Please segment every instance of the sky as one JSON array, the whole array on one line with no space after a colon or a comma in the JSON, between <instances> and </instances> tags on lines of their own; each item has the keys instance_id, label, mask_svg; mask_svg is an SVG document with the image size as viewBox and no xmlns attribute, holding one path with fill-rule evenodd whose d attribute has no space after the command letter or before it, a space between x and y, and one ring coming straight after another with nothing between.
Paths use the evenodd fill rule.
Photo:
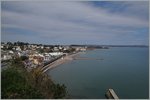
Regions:
<instances>
[{"instance_id":1,"label":"sky","mask_svg":"<svg viewBox=\"0 0 150 100\"><path fill-rule=\"evenodd\" d=\"M73 44L84 44L107 45L148 45L149 41L149 1L1 1L1 41L4 42L9 42L7 41L14 42L19 41L31 43L46 44L62 44L66 45Z\"/></svg>"}]
</instances>

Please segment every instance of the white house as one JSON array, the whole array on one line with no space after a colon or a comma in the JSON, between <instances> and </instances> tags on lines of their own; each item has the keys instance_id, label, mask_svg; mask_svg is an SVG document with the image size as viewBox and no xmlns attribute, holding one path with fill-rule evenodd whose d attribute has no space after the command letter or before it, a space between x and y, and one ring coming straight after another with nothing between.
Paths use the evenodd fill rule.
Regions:
<instances>
[{"instance_id":1,"label":"white house","mask_svg":"<svg viewBox=\"0 0 150 100\"><path fill-rule=\"evenodd\" d=\"M1 49L5 48L3 47L5 46L1 45Z\"/></svg>"},{"instance_id":2,"label":"white house","mask_svg":"<svg viewBox=\"0 0 150 100\"><path fill-rule=\"evenodd\" d=\"M40 46L41 49L45 48L43 47L45 46Z\"/></svg>"},{"instance_id":3,"label":"white house","mask_svg":"<svg viewBox=\"0 0 150 100\"><path fill-rule=\"evenodd\" d=\"M54 47L54 51L59 51L58 47Z\"/></svg>"},{"instance_id":4,"label":"white house","mask_svg":"<svg viewBox=\"0 0 150 100\"><path fill-rule=\"evenodd\" d=\"M12 56L7 54L5 56L5 54L1 56L1 60L7 60L12 59Z\"/></svg>"},{"instance_id":5,"label":"white house","mask_svg":"<svg viewBox=\"0 0 150 100\"><path fill-rule=\"evenodd\" d=\"M51 56L50 54L46 53L44 55L44 61L50 61L52 57Z\"/></svg>"},{"instance_id":6,"label":"white house","mask_svg":"<svg viewBox=\"0 0 150 100\"><path fill-rule=\"evenodd\" d=\"M51 56L59 56L63 55L63 52L53 52L49 53Z\"/></svg>"},{"instance_id":7,"label":"white house","mask_svg":"<svg viewBox=\"0 0 150 100\"><path fill-rule=\"evenodd\" d=\"M20 51L21 51L21 50L20 46L16 46L12 48L14 49L12 50Z\"/></svg>"},{"instance_id":8,"label":"white house","mask_svg":"<svg viewBox=\"0 0 150 100\"><path fill-rule=\"evenodd\" d=\"M11 54L15 53L11 50L8 52Z\"/></svg>"}]
</instances>

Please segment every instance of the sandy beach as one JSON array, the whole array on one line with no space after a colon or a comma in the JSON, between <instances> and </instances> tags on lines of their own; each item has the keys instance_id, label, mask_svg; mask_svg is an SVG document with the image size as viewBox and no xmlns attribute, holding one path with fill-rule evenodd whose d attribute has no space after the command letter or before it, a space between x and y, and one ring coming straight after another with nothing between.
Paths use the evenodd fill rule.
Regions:
<instances>
[{"instance_id":1,"label":"sandy beach","mask_svg":"<svg viewBox=\"0 0 150 100\"><path fill-rule=\"evenodd\" d=\"M47 65L42 68L43 73L44 73L48 70L56 67L59 65L60 65L69 61L71 61L77 56L81 53L79 52L77 53L68 55L61 58Z\"/></svg>"}]
</instances>

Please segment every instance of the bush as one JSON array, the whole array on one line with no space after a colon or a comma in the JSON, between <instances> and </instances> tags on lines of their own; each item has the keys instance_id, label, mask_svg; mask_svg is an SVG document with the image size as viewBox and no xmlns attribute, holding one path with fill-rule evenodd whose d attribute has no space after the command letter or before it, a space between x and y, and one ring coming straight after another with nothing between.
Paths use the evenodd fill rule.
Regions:
<instances>
[{"instance_id":1,"label":"bush","mask_svg":"<svg viewBox=\"0 0 150 100\"><path fill-rule=\"evenodd\" d=\"M24 61L24 60L28 60L28 57L26 56L21 56L21 60Z\"/></svg>"},{"instance_id":2,"label":"bush","mask_svg":"<svg viewBox=\"0 0 150 100\"><path fill-rule=\"evenodd\" d=\"M19 99L38 99L43 98L41 99L48 98L65 98L66 94L67 94L66 89L67 88L63 85L55 84L53 82L47 74L43 73L42 72L40 68L37 68L31 71L32 72L27 72L20 61L18 63L17 60L15 64L14 62L12 65L12 67L6 68L8 69L2 71L1 78L2 96L3 99L14 99L12 98Z\"/></svg>"},{"instance_id":3,"label":"bush","mask_svg":"<svg viewBox=\"0 0 150 100\"><path fill-rule=\"evenodd\" d=\"M26 80L25 76L22 76L24 75L20 73L14 68L9 68L7 69L3 71L2 70L1 78L2 82L1 80L2 95L2 99L11 99L13 98L18 99L16 98L21 99L21 98L23 99L27 98L29 99L44 98L40 92L34 88L29 84L28 83Z\"/></svg>"},{"instance_id":4,"label":"bush","mask_svg":"<svg viewBox=\"0 0 150 100\"><path fill-rule=\"evenodd\" d=\"M53 82L47 74L41 72L43 71L39 70L41 69L39 68L36 69L31 72L31 73L33 77L34 83L35 83L34 85L36 88L37 86L39 90L42 91L43 95L47 98L53 98L58 99L65 98L67 94L66 88L64 84L62 85L53 83Z\"/></svg>"}]
</instances>

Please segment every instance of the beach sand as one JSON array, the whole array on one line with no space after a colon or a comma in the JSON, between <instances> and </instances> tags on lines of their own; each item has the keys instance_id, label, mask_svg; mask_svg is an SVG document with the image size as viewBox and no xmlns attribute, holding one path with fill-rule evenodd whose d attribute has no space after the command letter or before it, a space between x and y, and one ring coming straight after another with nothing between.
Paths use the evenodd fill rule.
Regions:
<instances>
[{"instance_id":1,"label":"beach sand","mask_svg":"<svg viewBox=\"0 0 150 100\"><path fill-rule=\"evenodd\" d=\"M47 70L57 67L59 65L63 64L69 61L71 61L77 56L81 53L79 52L77 53L65 56L47 65L42 68L44 74Z\"/></svg>"}]
</instances>

